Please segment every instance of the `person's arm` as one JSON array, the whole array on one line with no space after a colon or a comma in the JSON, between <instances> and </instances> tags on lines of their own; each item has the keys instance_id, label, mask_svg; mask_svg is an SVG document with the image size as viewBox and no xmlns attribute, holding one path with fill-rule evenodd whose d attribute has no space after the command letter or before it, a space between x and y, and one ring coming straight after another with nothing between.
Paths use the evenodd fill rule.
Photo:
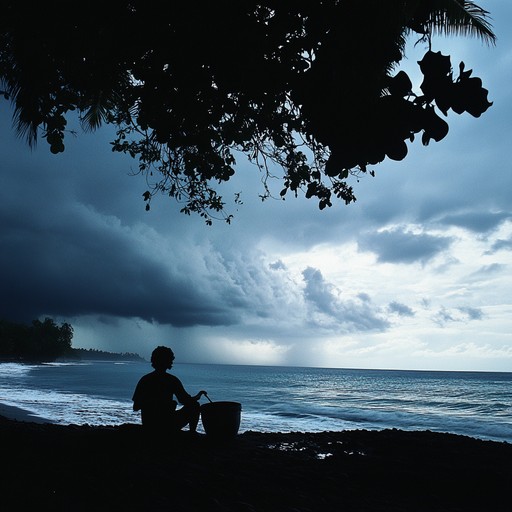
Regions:
<instances>
[{"instance_id":1,"label":"person's arm","mask_svg":"<svg viewBox=\"0 0 512 512\"><path fill-rule=\"evenodd\" d=\"M203 390L200 390L195 396L191 397L192 400L197 401L201 398L202 395L207 396L207 392Z\"/></svg>"},{"instance_id":2,"label":"person's arm","mask_svg":"<svg viewBox=\"0 0 512 512\"><path fill-rule=\"evenodd\" d=\"M185 390L183 385L180 380L176 376L176 385L175 394L178 400L181 404L186 405L187 403L196 402L200 399L200 397L207 394L204 390L199 391L196 395L192 396Z\"/></svg>"},{"instance_id":3,"label":"person's arm","mask_svg":"<svg viewBox=\"0 0 512 512\"><path fill-rule=\"evenodd\" d=\"M140 380L136 387L132 398L133 404L133 411L140 411L142 407L141 404L141 396L142 392L141 391L141 386Z\"/></svg>"}]
</instances>

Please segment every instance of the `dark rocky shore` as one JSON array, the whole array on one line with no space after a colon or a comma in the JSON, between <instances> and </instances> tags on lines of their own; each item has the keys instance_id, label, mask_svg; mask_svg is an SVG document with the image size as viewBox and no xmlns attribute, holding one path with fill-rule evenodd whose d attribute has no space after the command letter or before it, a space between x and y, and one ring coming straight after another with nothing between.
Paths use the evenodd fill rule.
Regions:
<instances>
[{"instance_id":1,"label":"dark rocky shore","mask_svg":"<svg viewBox=\"0 0 512 512\"><path fill-rule=\"evenodd\" d=\"M172 442L161 443L145 436L139 425L123 425L116 427L65 426L15 421L0 417L0 433L3 468L0 493L2 510L105 511L306 511L410 512L415 511L509 511L512 479L512 444L477 440L469 437L428 432L408 432L395 430L327 432L323 433L264 433L246 432L227 442L215 442L204 435L192 436L184 431Z\"/></svg>"}]
</instances>

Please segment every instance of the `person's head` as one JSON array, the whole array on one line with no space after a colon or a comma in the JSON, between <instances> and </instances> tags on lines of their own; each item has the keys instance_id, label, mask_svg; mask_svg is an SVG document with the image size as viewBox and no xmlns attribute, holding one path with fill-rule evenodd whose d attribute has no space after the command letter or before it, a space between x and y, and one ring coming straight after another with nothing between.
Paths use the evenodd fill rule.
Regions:
<instances>
[{"instance_id":1,"label":"person's head","mask_svg":"<svg viewBox=\"0 0 512 512\"><path fill-rule=\"evenodd\" d=\"M175 357L173 351L168 347L163 346L159 346L153 350L151 357L151 361L152 367L158 370L166 370L171 368Z\"/></svg>"}]
</instances>

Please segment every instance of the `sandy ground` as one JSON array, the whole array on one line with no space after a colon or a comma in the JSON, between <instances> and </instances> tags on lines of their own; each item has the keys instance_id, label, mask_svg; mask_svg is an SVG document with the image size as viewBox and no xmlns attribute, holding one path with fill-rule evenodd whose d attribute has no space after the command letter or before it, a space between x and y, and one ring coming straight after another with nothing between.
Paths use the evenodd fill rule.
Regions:
<instances>
[{"instance_id":1,"label":"sandy ground","mask_svg":"<svg viewBox=\"0 0 512 512\"><path fill-rule=\"evenodd\" d=\"M222 441L183 432L176 438L157 439L147 436L139 425L126 424L114 427L66 426L0 417L0 434L4 477L0 478L2 510L103 511L287 511L318 512L322 511L395 512L406 511L509 512L512 477L512 444L478 440L463 436L428 432L408 432L396 430L311 433L268 433L244 432L231 439Z\"/></svg>"},{"instance_id":2,"label":"sandy ground","mask_svg":"<svg viewBox=\"0 0 512 512\"><path fill-rule=\"evenodd\" d=\"M47 419L38 416L20 408L3 404L4 403L0 403L0 416L13 420L29 422L38 423L51 423L51 421Z\"/></svg>"}]
</instances>

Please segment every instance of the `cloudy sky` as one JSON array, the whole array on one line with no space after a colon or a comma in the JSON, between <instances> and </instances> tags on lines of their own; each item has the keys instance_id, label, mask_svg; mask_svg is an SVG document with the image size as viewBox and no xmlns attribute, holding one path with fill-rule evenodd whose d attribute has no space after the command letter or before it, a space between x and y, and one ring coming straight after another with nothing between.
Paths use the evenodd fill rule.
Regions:
<instances>
[{"instance_id":1,"label":"cloudy sky","mask_svg":"<svg viewBox=\"0 0 512 512\"><path fill-rule=\"evenodd\" d=\"M146 188L144 177L133 175L137 162L110 151L108 142L114 138L108 129L68 138L65 153L53 156L44 142L33 152L12 132L10 104L0 102L0 317L21 322L47 316L74 326L73 346L148 355L156 345L171 345L179 362L201 362L367 368L512 371L512 78L511 3L496 0L478 2L491 12L498 45L490 48L476 39L435 39L433 50L451 55L454 71L462 59L483 80L493 106L479 118L449 113L450 133L443 141L424 147L419 140L409 146L409 156L402 162L386 161L375 168L376 174L353 182L358 200L354 205L339 204L320 212L315 202L301 198L260 202L257 194L262 191L257 169L240 158L238 175L225 189L225 196L241 190L244 204L236 209L232 225L217 221L210 228L201 218L179 214L179 206L163 196L155 198L148 213L141 196ZM426 49L415 47L403 67L418 87L420 75L416 64Z\"/></svg>"}]
</instances>

